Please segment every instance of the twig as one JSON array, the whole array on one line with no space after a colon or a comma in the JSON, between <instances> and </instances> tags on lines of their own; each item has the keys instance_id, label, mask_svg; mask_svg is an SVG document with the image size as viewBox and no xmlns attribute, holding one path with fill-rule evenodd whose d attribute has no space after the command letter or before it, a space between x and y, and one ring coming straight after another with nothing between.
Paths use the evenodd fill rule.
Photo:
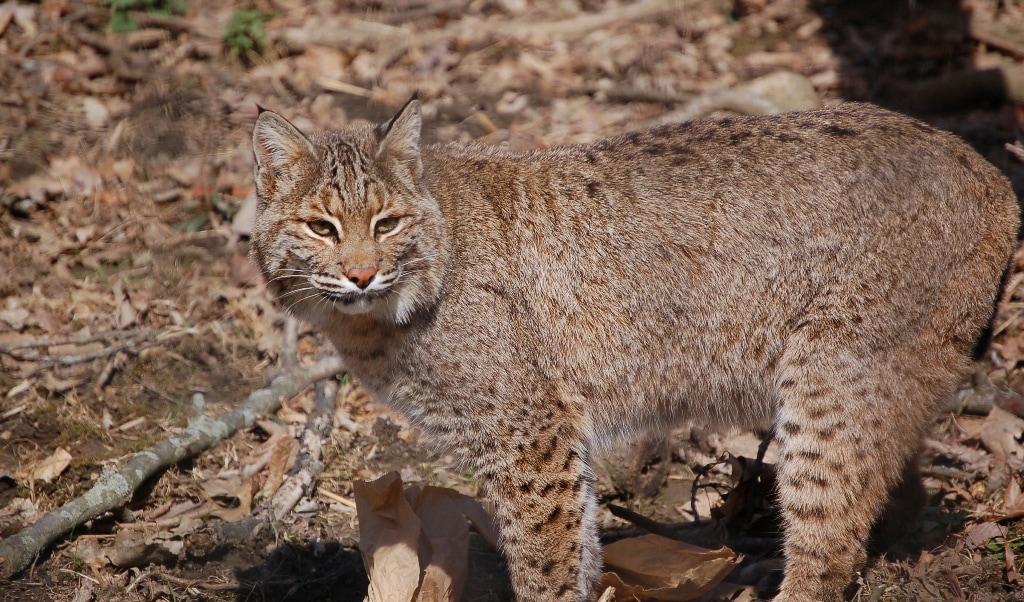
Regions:
<instances>
[{"instance_id":1,"label":"twig","mask_svg":"<svg viewBox=\"0 0 1024 602\"><path fill-rule=\"evenodd\" d=\"M1024 69L1015 63L986 69L973 69L950 73L936 78L911 82L898 81L883 87L881 95L899 109L912 112L927 113L950 112L988 102L1002 102L1006 100L1024 103Z\"/></svg>"},{"instance_id":2,"label":"twig","mask_svg":"<svg viewBox=\"0 0 1024 602\"><path fill-rule=\"evenodd\" d=\"M602 94L608 101L625 103L634 102L646 102L673 105L683 104L692 100L695 95L691 93L674 93L630 86L618 86L608 87L597 84L587 84L575 90L574 94Z\"/></svg>"},{"instance_id":3,"label":"twig","mask_svg":"<svg viewBox=\"0 0 1024 602\"><path fill-rule=\"evenodd\" d=\"M372 91L352 84L324 76L322 76L317 80L319 84L325 90L369 98L373 95Z\"/></svg>"},{"instance_id":4,"label":"twig","mask_svg":"<svg viewBox=\"0 0 1024 602\"><path fill-rule=\"evenodd\" d=\"M40 339L6 345L0 345L0 353L8 354L12 351L24 349L71 345L80 346L96 342L115 340L131 336L138 336L139 332L123 331L111 331L90 336L82 337L69 337L46 339Z\"/></svg>"},{"instance_id":5,"label":"twig","mask_svg":"<svg viewBox=\"0 0 1024 602\"><path fill-rule=\"evenodd\" d=\"M139 333L125 341L110 345L98 351L86 354L46 355L39 357L33 357L23 356L0 348L0 354L5 352L17 361L30 362L39 362L35 367L27 371L25 376L31 377L49 368L56 366L66 367L114 356L123 352L136 354L144 349L169 340L197 332L194 328L178 330L157 332L151 331Z\"/></svg>"},{"instance_id":6,"label":"twig","mask_svg":"<svg viewBox=\"0 0 1024 602\"><path fill-rule=\"evenodd\" d=\"M188 33L193 36L200 36L208 38L219 39L216 31L208 28L198 27L196 25L210 22L202 19L191 19L178 16L161 14L143 11L129 11L128 16L142 28L160 28L175 34Z\"/></svg>"},{"instance_id":7,"label":"twig","mask_svg":"<svg viewBox=\"0 0 1024 602\"><path fill-rule=\"evenodd\" d=\"M151 393L175 405L181 405L181 402L171 397L151 384L137 376L128 369L122 368L122 371L127 377L135 382Z\"/></svg>"},{"instance_id":8,"label":"twig","mask_svg":"<svg viewBox=\"0 0 1024 602\"><path fill-rule=\"evenodd\" d=\"M728 89L702 95L694 98L685 106L681 109L667 113L652 121L647 125L656 125L672 123L684 123L720 110L726 110L745 115L766 115L782 112L774 102L762 95L748 90L738 89Z\"/></svg>"},{"instance_id":9,"label":"twig","mask_svg":"<svg viewBox=\"0 0 1024 602\"><path fill-rule=\"evenodd\" d=\"M621 506L609 503L607 507L610 513L616 517L631 523L649 532L667 537L673 537L676 531L675 527L657 521Z\"/></svg>"},{"instance_id":10,"label":"twig","mask_svg":"<svg viewBox=\"0 0 1024 602\"><path fill-rule=\"evenodd\" d=\"M298 319L288 314L285 318L282 340L281 363L284 368L289 369L293 368L298 362L298 339L299 323Z\"/></svg>"},{"instance_id":11,"label":"twig","mask_svg":"<svg viewBox=\"0 0 1024 602\"><path fill-rule=\"evenodd\" d=\"M81 578L92 582L98 585L99 581L92 577L76 571L70 569L62 568L58 571L63 572L75 575Z\"/></svg>"},{"instance_id":12,"label":"twig","mask_svg":"<svg viewBox=\"0 0 1024 602\"><path fill-rule=\"evenodd\" d=\"M94 382L93 389L96 394L100 395L104 387L109 383L112 378L114 373L124 362L125 357L123 353L118 353L109 359L105 366Z\"/></svg>"},{"instance_id":13,"label":"twig","mask_svg":"<svg viewBox=\"0 0 1024 602\"><path fill-rule=\"evenodd\" d=\"M125 587L125 593L130 594L141 581L151 576L152 572L149 570L132 569L134 570L138 570L138 573L129 584Z\"/></svg>"},{"instance_id":14,"label":"twig","mask_svg":"<svg viewBox=\"0 0 1024 602\"><path fill-rule=\"evenodd\" d=\"M296 460L292 473L272 496L267 509L272 517L277 520L283 519L299 501L303 497L311 496L323 470L322 442L329 437L333 423L334 401L338 391L338 380L332 377L317 382L316 386L315 407L308 420L302 436L302 451Z\"/></svg>"},{"instance_id":15,"label":"twig","mask_svg":"<svg viewBox=\"0 0 1024 602\"><path fill-rule=\"evenodd\" d=\"M398 24L410 22L423 18L446 13L459 13L464 11L467 4L467 0L434 0L421 6L396 10L377 15L377 20L389 24Z\"/></svg>"},{"instance_id":16,"label":"twig","mask_svg":"<svg viewBox=\"0 0 1024 602\"><path fill-rule=\"evenodd\" d=\"M159 579L176 585L180 585L186 587L194 587L210 591L228 591L237 590L245 585L239 581L210 582L181 578L163 572L150 575L150 579Z\"/></svg>"},{"instance_id":17,"label":"twig","mask_svg":"<svg viewBox=\"0 0 1024 602\"><path fill-rule=\"evenodd\" d=\"M321 486L317 491L319 494L335 502L352 509L356 509L356 504L353 500L344 497L325 489Z\"/></svg>"},{"instance_id":18,"label":"twig","mask_svg":"<svg viewBox=\"0 0 1024 602\"><path fill-rule=\"evenodd\" d=\"M254 392L237 408L213 420L204 416L196 417L183 432L133 455L119 472L107 468L88 492L44 516L38 521L17 534L0 541L0 579L7 579L29 565L38 554L65 534L87 521L127 503L139 485L160 471L210 448L240 429L253 424L258 416L275 411L283 399L293 397L311 383L340 372L343 366L340 358L329 357L308 368L299 369L276 378L270 386Z\"/></svg>"},{"instance_id":19,"label":"twig","mask_svg":"<svg viewBox=\"0 0 1024 602\"><path fill-rule=\"evenodd\" d=\"M1023 163L1024 163L1024 146L1021 145L1020 141L1016 141L1013 143L1006 143L1004 147L1014 158Z\"/></svg>"}]
</instances>

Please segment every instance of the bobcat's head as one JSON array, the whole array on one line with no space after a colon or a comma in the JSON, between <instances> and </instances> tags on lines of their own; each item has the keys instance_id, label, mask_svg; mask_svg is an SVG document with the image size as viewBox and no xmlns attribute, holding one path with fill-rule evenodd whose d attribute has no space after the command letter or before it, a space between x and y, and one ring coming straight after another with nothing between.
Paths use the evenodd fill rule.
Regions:
<instances>
[{"instance_id":1,"label":"bobcat's head","mask_svg":"<svg viewBox=\"0 0 1024 602\"><path fill-rule=\"evenodd\" d=\"M402 324L436 298L440 285L439 247L442 221L437 204L424 185L419 143L421 118L418 100L412 99L390 121L378 126L365 126L304 136L291 123L273 112L261 110L254 129L255 181L258 200L257 216L252 236L252 257L260 267L270 289L287 310L317 325L328 325L341 314L366 314L379 321Z\"/></svg>"}]
</instances>

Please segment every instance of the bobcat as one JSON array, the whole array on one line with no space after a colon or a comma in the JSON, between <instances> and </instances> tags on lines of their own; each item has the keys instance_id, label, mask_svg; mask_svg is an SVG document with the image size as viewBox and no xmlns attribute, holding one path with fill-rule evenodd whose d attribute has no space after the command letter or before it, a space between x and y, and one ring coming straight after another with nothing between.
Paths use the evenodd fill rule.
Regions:
<instances>
[{"instance_id":1,"label":"bobcat","mask_svg":"<svg viewBox=\"0 0 1024 602\"><path fill-rule=\"evenodd\" d=\"M625 436L687 420L714 425L774 424L780 451L778 497L785 525L786 570L778 602L838 600L865 558L865 542L888 497L912 465L934 409L970 367L972 349L989 319L1018 230L1018 204L1006 179L964 143L923 123L869 105L848 104L812 112L702 120L620 135L591 144L518 153L479 144L420 146L420 103L414 98L388 123L304 135L281 116L261 109L253 134L258 211L251 253L280 303L327 334L363 387L399 411L486 480L517 600L591 600L601 565L590 464L593 451Z\"/></svg>"}]
</instances>

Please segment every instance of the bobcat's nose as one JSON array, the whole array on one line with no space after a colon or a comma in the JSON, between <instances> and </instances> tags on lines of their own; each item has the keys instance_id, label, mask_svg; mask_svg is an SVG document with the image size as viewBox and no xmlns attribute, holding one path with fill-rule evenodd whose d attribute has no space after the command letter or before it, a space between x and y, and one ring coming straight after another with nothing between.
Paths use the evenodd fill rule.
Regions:
<instances>
[{"instance_id":1,"label":"bobcat's nose","mask_svg":"<svg viewBox=\"0 0 1024 602\"><path fill-rule=\"evenodd\" d=\"M376 268L372 267L356 267L348 270L346 277L353 283L361 289L365 289L370 283L377 272Z\"/></svg>"}]
</instances>

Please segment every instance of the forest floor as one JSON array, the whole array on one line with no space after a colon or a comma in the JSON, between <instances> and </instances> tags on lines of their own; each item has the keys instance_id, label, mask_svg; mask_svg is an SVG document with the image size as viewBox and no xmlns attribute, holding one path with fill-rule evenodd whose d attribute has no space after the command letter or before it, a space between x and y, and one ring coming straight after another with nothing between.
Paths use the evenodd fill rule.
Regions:
<instances>
[{"instance_id":1,"label":"forest floor","mask_svg":"<svg viewBox=\"0 0 1024 602\"><path fill-rule=\"evenodd\" d=\"M200 393L210 416L227 411L289 367L289 340L304 365L331 350L317 334L300 325L294 339L246 255L252 215L251 131L258 104L281 113L305 131L388 117L416 91L423 102L426 141L479 141L522 149L586 142L653 123L668 113L692 115L738 106L722 90L737 90L784 110L861 99L900 108L965 138L1023 191L1024 1L639 0L395 0L213 2L209 0L12 0L0 4L0 502L0 539L86 492L106 468L120 468L129 455L185 430ZM287 517L227 545L202 545L212 524L239 522L274 492L304 449L300 436L316 404L312 388L285 403L279 412L149 480L125 509L95 517L42 552L29 567L0 584L0 600L363 600L368 582L360 552L353 483L398 471L406 484L443 485L473 497L479 484L418 441L416 432L349 382L342 383L316 492ZM1024 251L1018 252L995 323L995 335L973 378L959 393L958 411L941 414L922 454L928 505L900 539L864 571L851 591L858 600L1024 600L1024 424L1020 393L1024 393ZM600 523L607 543L649 529L708 547L729 544L744 560L707 599L746 600L771 594L779 579L777 523L764 483L771 480L772 448L759 471L753 461L760 439L752 433L710 434L694 426L622 450L599 462ZM464 600L511 599L499 554L473 534ZM770 85L749 83L782 71L790 74Z\"/></svg>"}]
</instances>

